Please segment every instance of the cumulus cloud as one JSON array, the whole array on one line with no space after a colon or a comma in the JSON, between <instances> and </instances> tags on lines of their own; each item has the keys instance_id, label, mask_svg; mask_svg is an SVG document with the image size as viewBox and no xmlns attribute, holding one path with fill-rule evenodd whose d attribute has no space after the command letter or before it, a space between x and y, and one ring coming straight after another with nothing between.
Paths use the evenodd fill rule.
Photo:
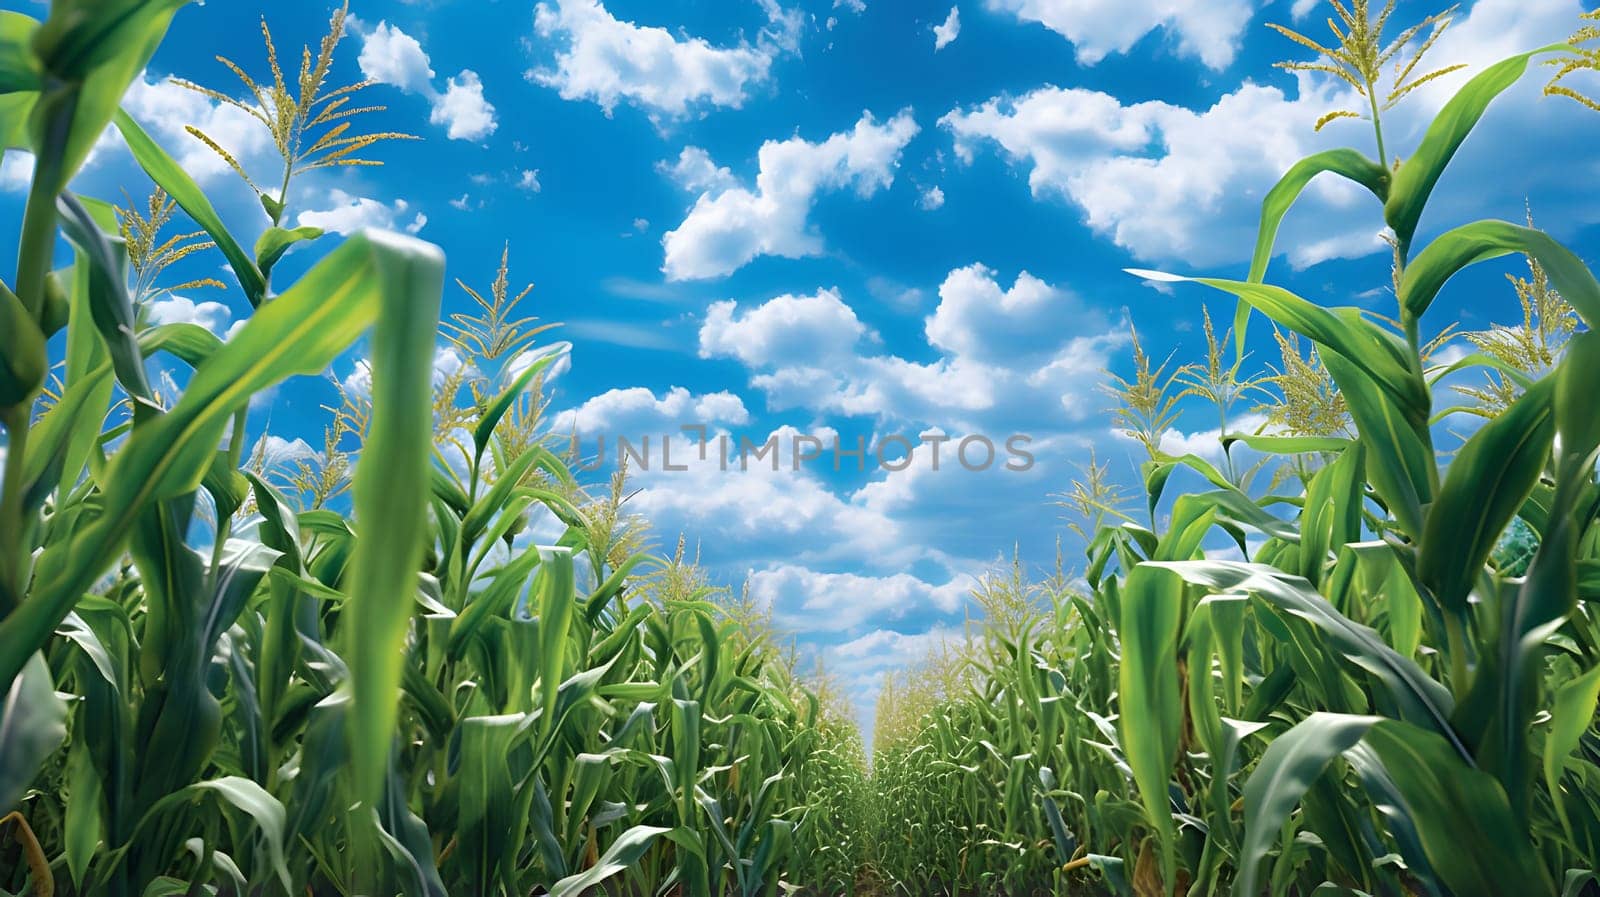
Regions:
<instances>
[{"instance_id":1,"label":"cumulus cloud","mask_svg":"<svg viewBox=\"0 0 1600 897\"><path fill-rule=\"evenodd\" d=\"M498 128L494 108L486 99L480 77L472 70L463 70L459 75L450 78L443 93L433 98L433 105L429 123L445 125L448 138L473 141L484 139Z\"/></svg>"},{"instance_id":2,"label":"cumulus cloud","mask_svg":"<svg viewBox=\"0 0 1600 897\"><path fill-rule=\"evenodd\" d=\"M960 31L960 20L959 7L953 6L943 23L932 27L935 40L935 52L941 50L956 39Z\"/></svg>"},{"instance_id":3,"label":"cumulus cloud","mask_svg":"<svg viewBox=\"0 0 1600 897\"><path fill-rule=\"evenodd\" d=\"M531 170L521 170L517 183L518 188L528 192L536 193L541 192L542 188L538 170L535 169Z\"/></svg>"},{"instance_id":4,"label":"cumulus cloud","mask_svg":"<svg viewBox=\"0 0 1600 897\"><path fill-rule=\"evenodd\" d=\"M410 205L405 199L397 199L391 204L365 197L358 197L336 188L327 194L332 205L325 209L300 211L296 222L302 226L312 226L347 235L366 228L385 230L401 230L413 234L418 233L427 223L427 216L419 211L412 214Z\"/></svg>"},{"instance_id":5,"label":"cumulus cloud","mask_svg":"<svg viewBox=\"0 0 1600 897\"><path fill-rule=\"evenodd\" d=\"M936 185L924 190L919 201L920 208L927 211L937 210L944 205L945 197L943 189Z\"/></svg>"},{"instance_id":6,"label":"cumulus cloud","mask_svg":"<svg viewBox=\"0 0 1600 897\"><path fill-rule=\"evenodd\" d=\"M939 304L923 324L929 344L939 357L926 362L876 350L871 334L834 288L806 297L784 295L741 311L735 302L714 303L700 328L701 356L736 358L751 371L750 385L765 392L770 407L997 430L1023 420L1059 427L1078 421L1095 406L1089 400L1111 353L1126 341L1125 334L1067 292L1022 272L1010 287L1003 287L992 270L976 265L952 271L941 288Z\"/></svg>"},{"instance_id":7,"label":"cumulus cloud","mask_svg":"<svg viewBox=\"0 0 1600 897\"><path fill-rule=\"evenodd\" d=\"M972 109L953 111L939 122L954 135L957 156L968 161L984 143L996 143L1010 159L1030 165L1029 184L1036 197L1064 197L1084 210L1088 225L1142 258L1181 258L1194 264L1213 264L1249 246L1262 194L1286 168L1306 154L1307 135L1330 99L1320 93L1291 102L1278 88L1247 84L1200 113L1156 100L1126 106L1109 94L1081 88L1042 87L1018 98L994 98ZM1355 199L1349 191L1320 179L1312 188L1327 199ZM1376 245L1376 229L1368 227L1364 242Z\"/></svg>"},{"instance_id":8,"label":"cumulus cloud","mask_svg":"<svg viewBox=\"0 0 1600 897\"><path fill-rule=\"evenodd\" d=\"M149 302L144 305L150 325L180 323L196 324L220 336L228 331L232 316L231 311L225 304L214 301L196 302L186 297L174 295L167 295Z\"/></svg>"},{"instance_id":9,"label":"cumulus cloud","mask_svg":"<svg viewBox=\"0 0 1600 897\"><path fill-rule=\"evenodd\" d=\"M880 124L870 113L864 113L852 130L835 133L819 143L797 137L764 143L758 154L759 169L753 188L733 183L705 184L704 173L719 171L709 159L691 161L705 187L682 223L663 237L665 256L663 270L670 280L703 279L727 275L762 254L794 258L821 254L823 239L809 227L808 216L815 199L821 192L852 188L864 198L892 184L901 154L918 129L909 109Z\"/></svg>"},{"instance_id":10,"label":"cumulus cloud","mask_svg":"<svg viewBox=\"0 0 1600 897\"><path fill-rule=\"evenodd\" d=\"M850 354L856 342L869 332L843 300L837 289L824 289L811 296L782 295L740 314L734 301L719 301L710 306L699 334L699 351L702 358L733 357L748 366L785 366L824 363L831 357Z\"/></svg>"},{"instance_id":11,"label":"cumulus cloud","mask_svg":"<svg viewBox=\"0 0 1600 897\"><path fill-rule=\"evenodd\" d=\"M939 288L940 303L924 325L929 344L954 355L991 364L1004 364L1050 355L1072 334L1104 331L1108 325L1103 313L1089 307L1067 289L1054 286L1025 271L1018 273L1010 287L1003 287L995 271L979 263L950 271Z\"/></svg>"},{"instance_id":12,"label":"cumulus cloud","mask_svg":"<svg viewBox=\"0 0 1600 897\"><path fill-rule=\"evenodd\" d=\"M1213 70L1224 68L1234 59L1243 30L1254 12L1250 0L1214 0L1205 4L1184 0L987 0L988 8L1013 14L1019 21L1040 24L1072 41L1078 62L1091 66L1111 53L1124 53L1151 31L1162 29L1176 38L1180 54L1196 57Z\"/></svg>"},{"instance_id":13,"label":"cumulus cloud","mask_svg":"<svg viewBox=\"0 0 1600 897\"><path fill-rule=\"evenodd\" d=\"M824 572L793 564L782 564L750 572L748 579L750 597L772 611L774 622L784 629L800 633L849 631L871 622L879 624L930 611L948 614L957 610L977 582L970 575L955 575L942 584L933 584L903 572L880 576L848 572Z\"/></svg>"},{"instance_id":14,"label":"cumulus cloud","mask_svg":"<svg viewBox=\"0 0 1600 897\"><path fill-rule=\"evenodd\" d=\"M417 39L383 20L371 28L352 18L352 29L362 38L362 49L357 59L364 76L371 81L393 85L406 92L422 96L431 103L430 123L445 126L448 138L472 141L481 140L497 129L496 108L486 99L480 77L473 70L465 69L455 76L448 78L442 91L434 86L435 73L428 55Z\"/></svg>"},{"instance_id":15,"label":"cumulus cloud","mask_svg":"<svg viewBox=\"0 0 1600 897\"><path fill-rule=\"evenodd\" d=\"M408 92L427 93L432 89L432 81L435 76L429 57L415 37L381 20L376 27L362 34L363 44L357 60L364 76L371 80L396 86Z\"/></svg>"},{"instance_id":16,"label":"cumulus cloud","mask_svg":"<svg viewBox=\"0 0 1600 897\"><path fill-rule=\"evenodd\" d=\"M729 168L716 165L707 151L699 147L687 146L681 150L678 158L671 162L663 161L657 164L657 170L668 177L685 190L696 193L729 188L737 183Z\"/></svg>"},{"instance_id":17,"label":"cumulus cloud","mask_svg":"<svg viewBox=\"0 0 1600 897\"><path fill-rule=\"evenodd\" d=\"M529 71L529 79L557 90L564 99L593 101L610 115L619 103L631 104L659 117L679 118L700 107L740 107L751 89L768 80L774 59L794 47L799 13L781 10L774 1L764 3L770 23L754 44L744 40L732 46L714 46L703 38L675 35L666 28L641 25L615 18L599 0L557 0L535 6L535 33L560 45L552 66Z\"/></svg>"},{"instance_id":18,"label":"cumulus cloud","mask_svg":"<svg viewBox=\"0 0 1600 897\"><path fill-rule=\"evenodd\" d=\"M643 387L612 389L554 416L551 428L555 434L578 433L581 438L604 433L626 436L631 439L645 435L678 434L683 425L741 425L749 421L749 414L739 396L726 391L697 395L682 387L674 386L658 396L653 390Z\"/></svg>"}]
</instances>

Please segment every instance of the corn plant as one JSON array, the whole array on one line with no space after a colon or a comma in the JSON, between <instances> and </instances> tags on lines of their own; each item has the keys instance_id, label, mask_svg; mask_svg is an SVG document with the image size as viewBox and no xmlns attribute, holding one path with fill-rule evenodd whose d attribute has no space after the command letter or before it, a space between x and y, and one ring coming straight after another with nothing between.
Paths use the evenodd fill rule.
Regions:
<instances>
[{"instance_id":1,"label":"corn plant","mask_svg":"<svg viewBox=\"0 0 1600 897\"><path fill-rule=\"evenodd\" d=\"M45 21L3 13L6 146L30 149L37 160L24 215L15 286L2 291L6 320L4 411L7 453L0 513L0 678L7 692L2 804L15 806L40 768L63 759L77 806L59 824L73 843L61 855L74 882L95 893L140 890L193 842L211 865L222 826L235 827L238 851L262 857L256 877L286 884L279 802L256 783L218 770L226 709L210 686L231 629L280 552L254 539L236 538L228 522L248 487L238 469L249 397L289 376L321 370L363 334L372 333L375 424L356 477L355 515L365 524L344 586L364 637L354 648L349 692L358 724L350 728L351 749L364 758L384 756L397 683L388 661L404 635L390 594L407 583L426 526L422 496L380 484L426 475L427 365L441 292L442 258L431 246L383 234L358 235L330 253L295 284L266 304L261 261L239 249L187 175L117 105L154 50L181 3L133 0L108 4L56 3ZM128 276L128 244L110 206L67 189L93 142L114 122L152 178L221 246L258 311L227 344L191 324L137 329ZM63 330L67 356L59 399L35 416L46 339ZM165 406L151 389L146 360L158 352L194 370L179 398ZM191 527L202 495L218 520L208 546L193 547ZM350 787L370 804L381 784L358 763ZM133 411L126 422L104 430L110 401L120 392ZM82 697L68 712L52 682L70 676ZM51 270L59 235L73 246L72 266Z\"/></svg>"}]
</instances>

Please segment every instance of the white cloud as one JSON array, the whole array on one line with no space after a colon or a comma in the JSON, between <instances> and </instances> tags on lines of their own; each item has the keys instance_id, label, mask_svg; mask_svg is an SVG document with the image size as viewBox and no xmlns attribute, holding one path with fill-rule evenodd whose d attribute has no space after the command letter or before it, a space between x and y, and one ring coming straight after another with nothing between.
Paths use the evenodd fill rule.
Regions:
<instances>
[{"instance_id":1,"label":"white cloud","mask_svg":"<svg viewBox=\"0 0 1600 897\"><path fill-rule=\"evenodd\" d=\"M1312 11L1318 4L1321 0L1294 0L1291 9L1291 15L1294 20L1298 21L1302 19Z\"/></svg>"},{"instance_id":2,"label":"white cloud","mask_svg":"<svg viewBox=\"0 0 1600 897\"><path fill-rule=\"evenodd\" d=\"M941 50L956 39L960 31L960 8L953 5L948 15L942 24L933 26L932 30L935 38L935 52Z\"/></svg>"},{"instance_id":3,"label":"white cloud","mask_svg":"<svg viewBox=\"0 0 1600 897\"><path fill-rule=\"evenodd\" d=\"M562 436L576 431L587 446L592 446L592 437L602 434L621 435L633 440L646 435L671 434L678 435L683 425L742 425L750 419L748 412L739 396L726 391L707 394L694 394L685 388L674 386L659 396L647 387L613 389L592 398L575 408L560 412L552 418L551 431Z\"/></svg>"},{"instance_id":4,"label":"white cloud","mask_svg":"<svg viewBox=\"0 0 1600 897\"><path fill-rule=\"evenodd\" d=\"M697 193L706 191L726 189L737 183L729 168L716 166L707 150L694 146L687 146L681 150L677 160L671 163L664 161L657 163L657 170L668 177L685 190Z\"/></svg>"},{"instance_id":5,"label":"white cloud","mask_svg":"<svg viewBox=\"0 0 1600 897\"><path fill-rule=\"evenodd\" d=\"M1044 356L1055 352L1069 335L1103 331L1108 325L1103 314L1085 305L1079 298L1022 270L1009 288L1002 288L995 272L980 263L950 271L939 289L940 302L924 327L929 344L956 356L998 365Z\"/></svg>"},{"instance_id":6,"label":"white cloud","mask_svg":"<svg viewBox=\"0 0 1600 897\"><path fill-rule=\"evenodd\" d=\"M1247 84L1201 113L1156 100L1125 106L1110 94L1079 88L1042 87L1016 99L994 98L975 108L955 111L939 120L954 135L957 155L967 160L987 140L998 144L1011 159L1030 164L1029 183L1035 196L1060 196L1083 208L1089 226L1142 258L1181 258L1193 264L1209 264L1231 257L1250 245L1262 194L1288 166L1306 154L1307 135L1330 99L1319 93L1290 102L1278 88ZM1331 197L1340 191L1319 180L1312 189ZM1376 245L1376 227L1370 227L1366 239Z\"/></svg>"},{"instance_id":7,"label":"white cloud","mask_svg":"<svg viewBox=\"0 0 1600 897\"><path fill-rule=\"evenodd\" d=\"M428 56L416 39L383 20L375 28L362 34L363 44L357 61L366 79L396 86L408 92L427 94L432 90L432 80L435 76Z\"/></svg>"},{"instance_id":8,"label":"white cloud","mask_svg":"<svg viewBox=\"0 0 1600 897\"><path fill-rule=\"evenodd\" d=\"M843 301L837 289L824 289L811 296L782 295L741 314L736 314L737 306L734 301L719 301L710 306L699 334L699 351L702 358L733 357L750 367L818 364L840 355L849 356L856 342L869 331Z\"/></svg>"},{"instance_id":9,"label":"white cloud","mask_svg":"<svg viewBox=\"0 0 1600 897\"><path fill-rule=\"evenodd\" d=\"M368 228L384 230L402 230L412 234L419 232L427 222L427 216L420 211L412 215L408 201L399 198L390 205L370 198L354 196L336 188L329 192L328 198L333 204L327 209L302 211L297 217L297 223L302 226L313 226L346 235Z\"/></svg>"},{"instance_id":10,"label":"white cloud","mask_svg":"<svg viewBox=\"0 0 1600 897\"><path fill-rule=\"evenodd\" d=\"M935 185L924 190L919 201L920 208L929 211L940 209L944 204L945 196L941 187Z\"/></svg>"},{"instance_id":11,"label":"white cloud","mask_svg":"<svg viewBox=\"0 0 1600 897\"><path fill-rule=\"evenodd\" d=\"M1010 13L1022 22L1037 22L1072 41L1078 62L1091 66L1111 53L1124 53L1151 31L1162 28L1177 38L1180 53L1198 58L1212 70L1227 67L1238 50L1240 38L1254 11L1249 0L1215 0L1203 4L1188 0L986 0L989 8Z\"/></svg>"},{"instance_id":12,"label":"white cloud","mask_svg":"<svg viewBox=\"0 0 1600 897\"><path fill-rule=\"evenodd\" d=\"M958 574L939 586L902 572L880 577L850 572L823 572L790 563L750 572L748 579L751 597L773 611L774 620L781 628L798 633L850 631L870 622L878 624L932 611L948 614L957 611L977 581L969 576Z\"/></svg>"},{"instance_id":13,"label":"white cloud","mask_svg":"<svg viewBox=\"0 0 1600 897\"><path fill-rule=\"evenodd\" d=\"M866 5L865 0L834 0L832 8L837 9L844 8L858 15L866 11Z\"/></svg>"},{"instance_id":14,"label":"white cloud","mask_svg":"<svg viewBox=\"0 0 1600 897\"><path fill-rule=\"evenodd\" d=\"M260 454L266 468L290 466L302 461L309 461L320 457L321 453L309 445L304 439L298 438L291 440L271 434L262 434L253 452Z\"/></svg>"},{"instance_id":15,"label":"white cloud","mask_svg":"<svg viewBox=\"0 0 1600 897\"><path fill-rule=\"evenodd\" d=\"M835 133L820 143L797 137L764 143L758 154L759 169L753 189L742 186L707 187L678 228L663 236L665 255L663 270L670 280L703 279L727 275L762 254L794 258L820 254L824 242L808 225L809 213L818 193L852 187L864 198L891 184L902 151L919 129L908 109L881 124L865 112L852 130Z\"/></svg>"},{"instance_id":16,"label":"white cloud","mask_svg":"<svg viewBox=\"0 0 1600 897\"><path fill-rule=\"evenodd\" d=\"M925 362L857 347L876 339L835 290L822 290L812 297L781 296L741 312L734 302L712 304L700 332L701 356L736 358L751 371L750 385L765 392L770 409L799 408L819 412L1001 431L1020 424L1057 428L1077 422L1097 408L1092 399L1110 353L1126 341L1125 327L1112 325L1068 293L1023 272L1009 289L1001 287L990 269L975 265L952 271L940 291L940 304L925 321L926 336L939 357Z\"/></svg>"},{"instance_id":17,"label":"white cloud","mask_svg":"<svg viewBox=\"0 0 1600 897\"><path fill-rule=\"evenodd\" d=\"M476 72L466 69L447 79L443 92L434 87L435 74L428 55L415 38L385 21L370 29L352 17L352 30L361 36L363 44L358 63L364 76L371 81L393 85L406 92L425 97L431 103L430 123L445 126L448 138L472 141L481 140L497 129L496 108L485 98L482 82Z\"/></svg>"},{"instance_id":18,"label":"white cloud","mask_svg":"<svg viewBox=\"0 0 1600 897\"><path fill-rule=\"evenodd\" d=\"M754 45L746 41L720 48L699 37L676 36L666 28L640 25L615 18L599 0L557 0L535 6L535 30L539 36L561 43L552 67L529 71L530 79L558 90L563 99L592 101L609 114L622 102L668 118L684 117L693 107L740 107L753 87L768 80L773 60L793 44L796 19L772 3L764 4L772 25Z\"/></svg>"},{"instance_id":19,"label":"white cloud","mask_svg":"<svg viewBox=\"0 0 1600 897\"><path fill-rule=\"evenodd\" d=\"M21 192L26 190L31 183L34 169L34 157L32 153L18 150L5 150L3 161L0 161L0 192Z\"/></svg>"},{"instance_id":20,"label":"white cloud","mask_svg":"<svg viewBox=\"0 0 1600 897\"><path fill-rule=\"evenodd\" d=\"M494 132L497 128L494 106L485 99L482 83L478 75L472 70L463 70L459 75L448 79L446 91L434 98L430 123L446 125L449 138L472 141L481 140Z\"/></svg>"},{"instance_id":21,"label":"white cloud","mask_svg":"<svg viewBox=\"0 0 1600 897\"><path fill-rule=\"evenodd\" d=\"M185 296L167 295L149 302L145 306L151 325L178 323L189 323L198 325L219 335L230 331L231 311L225 304L214 301L204 301L197 303Z\"/></svg>"},{"instance_id":22,"label":"white cloud","mask_svg":"<svg viewBox=\"0 0 1600 897\"><path fill-rule=\"evenodd\" d=\"M534 193L539 193L543 189L539 177L539 173L537 169L530 170L522 170L518 178L517 186L522 190Z\"/></svg>"}]
</instances>

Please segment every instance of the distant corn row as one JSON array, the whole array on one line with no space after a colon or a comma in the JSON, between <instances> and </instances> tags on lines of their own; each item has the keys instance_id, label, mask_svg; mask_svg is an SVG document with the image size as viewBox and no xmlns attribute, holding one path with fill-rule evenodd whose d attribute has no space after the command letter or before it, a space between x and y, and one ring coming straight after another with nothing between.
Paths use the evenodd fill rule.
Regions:
<instances>
[{"instance_id":1,"label":"distant corn row","mask_svg":"<svg viewBox=\"0 0 1600 897\"><path fill-rule=\"evenodd\" d=\"M1169 373L1138 351L1136 376L1118 383L1119 426L1146 448L1143 511L1128 513L1099 465L1066 498L1084 516L1088 553L1081 583L1010 584L1011 612L991 615L981 634L904 689L913 708L881 707L892 727L875 752L873 869L907 893L1060 893L1082 885L1122 894L1596 894L1600 835L1600 623L1595 614L1600 546L1596 388L1600 383L1600 284L1576 254L1536 228L1485 220L1446 230L1418 250L1412 242L1432 188L1491 102L1539 58L1561 53L1593 65L1593 52L1558 45L1508 59L1477 74L1443 108L1410 157L1390 167L1347 149L1303 159L1267 196L1250 280L1197 279L1239 299L1238 335L1253 311L1316 347L1306 358L1289 336L1265 435L1229 431L1229 411L1242 395L1269 388L1228 365L1207 320L1209 362ZM1279 222L1311 178L1327 172L1351 180L1377 198L1395 247L1396 319L1314 304L1263 281ZM1466 336L1477 352L1449 364L1432 363L1419 323L1449 280L1473 264L1519 252L1529 257L1532 279L1517 282L1524 323ZM1216 403L1226 435L1220 463L1161 450L1184 395ZM1373 58L1386 60L1361 2L1346 11L1342 46L1328 55L1379 109ZM1452 414L1470 412L1481 423L1443 460L1434 440ZM1474 367L1489 371L1484 387L1439 382ZM1477 400L1465 408L1438 407L1452 390ZM1263 472L1275 474L1268 488L1250 487Z\"/></svg>"}]
</instances>

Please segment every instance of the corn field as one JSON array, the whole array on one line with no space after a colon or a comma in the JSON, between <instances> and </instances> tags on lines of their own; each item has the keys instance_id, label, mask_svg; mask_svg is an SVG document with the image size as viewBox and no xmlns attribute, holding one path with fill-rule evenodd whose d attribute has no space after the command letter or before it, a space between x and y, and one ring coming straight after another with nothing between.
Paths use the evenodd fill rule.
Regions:
<instances>
[{"instance_id":1,"label":"corn field","mask_svg":"<svg viewBox=\"0 0 1600 897\"><path fill-rule=\"evenodd\" d=\"M1560 67L1547 93L1581 115L1564 75L1596 64L1594 27L1473 74L1402 159L1385 147L1380 113L1444 69L1412 74L1431 37L1389 86L1379 75L1434 17L1385 45L1365 3L1335 4L1345 24L1333 49L1283 29L1349 82L1370 102L1378 155L1338 148L1300 160L1266 196L1249 276L1243 282L1136 270L1133 275L1232 300L1238 311L1221 337L1205 312L1208 358L1169 372L1138 349L1135 379L1113 381L1118 426L1144 447L1143 487L1127 495L1095 460L1061 498L1086 554L1036 581L1021 564L985 579L967 638L885 684L871 756L830 682L806 674L768 618L712 584L683 548L664 558L646 550L647 525L625 512L626 476L585 484L543 424L542 381L564 349L518 307L505 262L468 312L440 319L446 260L433 245L381 231L344 238L284 225L291 178L320 166L370 163L396 133L359 133L356 90L324 84L345 20L286 77L268 38L272 83L242 77L283 160L282 188L257 187L221 145L194 131L255 189L269 224L253 248L240 244L192 177L118 104L186 3L181 0L54 0L44 20L0 10L0 136L35 156L13 279L0 286L0 420L6 432L0 535L0 893L22 895L776 895L780 894L1475 895L1600 893L1600 625L1589 602L1600 599L1600 420L1592 398L1600 377L1600 283L1575 252L1531 224L1420 222L1435 186L1495 99L1546 61ZM1312 179L1327 174L1356 184L1393 243L1393 316L1316 304L1268 282L1278 227ZM277 465L244 438L252 399L291 377L322 375L361 339L370 348L370 385L340 392L319 461ZM142 312L166 265L195 252L217 252L254 312L226 341L195 324L151 324ZM1525 325L1467 336L1476 352L1435 362L1453 276L1476 264L1520 254L1531 272L1505 299ZM67 187L107 128L115 129L155 189L146 207L120 208ZM1220 413L1221 461L1162 451L1180 400L1199 396ZM1244 368L1247 328L1272 325L1284 359L1270 376ZM326 249L293 284L272 276L286 251ZM1266 397L1271 425L1253 433L1229 428L1250 397ZM441 381L431 363L443 339L472 362ZM152 381L152 358L190 371L176 392ZM168 238L161 230L179 212L200 230Z\"/></svg>"}]
</instances>

